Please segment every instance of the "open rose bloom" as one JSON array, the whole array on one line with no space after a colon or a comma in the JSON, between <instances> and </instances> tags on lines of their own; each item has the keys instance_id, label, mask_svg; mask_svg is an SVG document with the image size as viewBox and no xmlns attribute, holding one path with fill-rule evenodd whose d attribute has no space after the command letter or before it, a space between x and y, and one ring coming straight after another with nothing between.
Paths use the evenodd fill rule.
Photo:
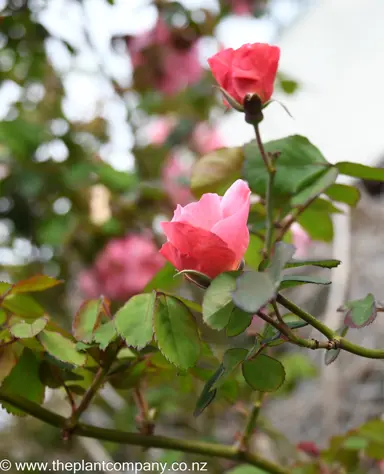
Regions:
<instances>
[{"instance_id":1,"label":"open rose bloom","mask_svg":"<svg viewBox=\"0 0 384 474\"><path fill-rule=\"evenodd\" d=\"M214 76L220 87L239 104L242 105L247 94L256 94L260 99L263 104L270 100L272 95L280 56L280 48L268 44L258 43L246 44L235 50L231 48L225 49L208 59L208 62Z\"/></svg>"},{"instance_id":2,"label":"open rose bloom","mask_svg":"<svg viewBox=\"0 0 384 474\"><path fill-rule=\"evenodd\" d=\"M237 269L240 264L249 244L249 232L247 226L250 204L250 196L251 192L246 182L238 179L227 191L223 197L213 193L204 194L198 202L189 204L184 207L178 205L170 222L163 222L162 227L167 237L167 241L160 250L161 254L171 262L179 271L187 269L196 270L212 278L223 272Z\"/></svg>"}]
</instances>

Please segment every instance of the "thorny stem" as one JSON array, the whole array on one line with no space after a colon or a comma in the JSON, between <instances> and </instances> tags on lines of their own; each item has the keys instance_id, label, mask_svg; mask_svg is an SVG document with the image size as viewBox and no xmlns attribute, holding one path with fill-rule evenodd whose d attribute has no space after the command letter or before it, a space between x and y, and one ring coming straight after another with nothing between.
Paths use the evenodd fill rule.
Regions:
<instances>
[{"instance_id":1,"label":"thorny stem","mask_svg":"<svg viewBox=\"0 0 384 474\"><path fill-rule=\"evenodd\" d=\"M272 246L274 225L273 220L273 212L272 191L274 179L276 171L273 165L271 158L265 150L262 142L259 128L258 124L254 126L255 131L257 144L261 155L268 173L268 178L267 182L265 202L266 204L266 231L264 247L264 257L267 258L270 256Z\"/></svg>"},{"instance_id":2,"label":"thorny stem","mask_svg":"<svg viewBox=\"0 0 384 474\"><path fill-rule=\"evenodd\" d=\"M261 312L257 313L260 318L277 329L292 343L298 346L313 349L322 349L329 350L339 348L348 352L368 358L377 359L384 359L384 350L373 349L365 348L351 342L343 337L340 336L335 332L319 321L313 316L282 295L278 293L276 301L290 311L298 316L327 337L328 341L320 341L313 339L306 339L298 337L287 325L273 319L267 315Z\"/></svg>"},{"instance_id":3,"label":"thorny stem","mask_svg":"<svg viewBox=\"0 0 384 474\"><path fill-rule=\"evenodd\" d=\"M305 311L294 303L284 296L278 293L277 298L277 302L278 302L287 309L295 314L305 321L309 323L309 324L320 332L326 337L330 340L336 336L335 332L325 325L319 321L313 316L309 313Z\"/></svg>"},{"instance_id":4,"label":"thorny stem","mask_svg":"<svg viewBox=\"0 0 384 474\"><path fill-rule=\"evenodd\" d=\"M249 452L249 451L244 452L235 447L219 444L209 443L190 440L183 440L176 438L170 438L162 436L146 435L109 429L101 428L81 423L78 423L73 429L73 433L77 435L124 444L140 446L148 448L157 448L174 450L213 457L228 459L249 464L259 468L270 474L289 474L290 470L271 462L264 458ZM31 401L17 395L11 395L0 389L0 401L6 402L28 414L50 425L61 429L65 429L67 425L67 420L63 417L46 409Z\"/></svg>"},{"instance_id":5,"label":"thorny stem","mask_svg":"<svg viewBox=\"0 0 384 474\"><path fill-rule=\"evenodd\" d=\"M281 223L279 231L276 237L276 241L281 241L285 235L289 230L292 224L297 221L298 217L318 198L318 194L316 196L309 200L304 204L297 207L295 211Z\"/></svg>"}]
</instances>

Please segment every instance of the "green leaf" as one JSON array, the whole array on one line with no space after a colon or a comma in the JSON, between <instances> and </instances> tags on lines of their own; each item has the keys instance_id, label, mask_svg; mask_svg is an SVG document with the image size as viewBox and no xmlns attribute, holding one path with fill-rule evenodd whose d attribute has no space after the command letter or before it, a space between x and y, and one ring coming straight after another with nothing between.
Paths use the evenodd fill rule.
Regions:
<instances>
[{"instance_id":1,"label":"green leaf","mask_svg":"<svg viewBox=\"0 0 384 474\"><path fill-rule=\"evenodd\" d=\"M179 300L186 306L191 310L200 313L202 313L202 306L194 301L178 296L167 293L169 296L173 296Z\"/></svg>"},{"instance_id":2,"label":"green leaf","mask_svg":"<svg viewBox=\"0 0 384 474\"><path fill-rule=\"evenodd\" d=\"M253 316L250 314L245 312L239 308L233 306L228 325L226 327L226 336L231 337L236 336L244 332L250 325L252 321Z\"/></svg>"},{"instance_id":3,"label":"green leaf","mask_svg":"<svg viewBox=\"0 0 384 474\"><path fill-rule=\"evenodd\" d=\"M154 318L154 327L159 349L166 358L172 363L182 369L187 369L195 365L200 353L200 342L198 334L196 322L192 314L186 306L177 299L166 295L160 295L157 299Z\"/></svg>"},{"instance_id":4,"label":"green leaf","mask_svg":"<svg viewBox=\"0 0 384 474\"><path fill-rule=\"evenodd\" d=\"M294 268L304 266L312 266L324 268L329 268L329 269L337 267L341 262L341 261L335 259L315 260L300 260L292 259L286 264L285 268Z\"/></svg>"},{"instance_id":5,"label":"green leaf","mask_svg":"<svg viewBox=\"0 0 384 474\"><path fill-rule=\"evenodd\" d=\"M364 165L356 163L346 162L340 162L336 164L336 166L341 174L347 175L349 176L366 180L380 181L384 181L384 168L379 168L371 167Z\"/></svg>"},{"instance_id":6,"label":"green leaf","mask_svg":"<svg viewBox=\"0 0 384 474\"><path fill-rule=\"evenodd\" d=\"M237 272L224 272L214 279L204 294L203 305L203 319L206 324L213 329L220 330L226 327L230 319L233 309L232 294L236 287L236 280Z\"/></svg>"},{"instance_id":7,"label":"green leaf","mask_svg":"<svg viewBox=\"0 0 384 474\"><path fill-rule=\"evenodd\" d=\"M269 266L266 272L277 285L278 285L282 277L281 273L288 261L290 261L294 254L296 249L293 245L282 242L278 242L275 246L273 255Z\"/></svg>"},{"instance_id":8,"label":"green leaf","mask_svg":"<svg viewBox=\"0 0 384 474\"><path fill-rule=\"evenodd\" d=\"M99 346L101 350L105 350L110 343L114 340L117 334L115 325L115 321L108 321L100 326L95 330L93 335L93 339Z\"/></svg>"},{"instance_id":9,"label":"green leaf","mask_svg":"<svg viewBox=\"0 0 384 474\"><path fill-rule=\"evenodd\" d=\"M321 172L311 183L306 186L291 199L291 205L294 207L302 205L313 199L322 193L328 188L335 182L338 175L338 171L336 167L331 167Z\"/></svg>"},{"instance_id":10,"label":"green leaf","mask_svg":"<svg viewBox=\"0 0 384 474\"><path fill-rule=\"evenodd\" d=\"M141 349L147 345L152 340L153 334L153 317L155 308L156 292L153 291L149 294L140 294L132 297L116 314L114 319L117 332L121 335L128 345Z\"/></svg>"},{"instance_id":11,"label":"green leaf","mask_svg":"<svg viewBox=\"0 0 384 474\"><path fill-rule=\"evenodd\" d=\"M318 277L307 276L291 275L285 275L282 279L279 289L280 290L287 288L298 286L309 283L314 284L323 285L327 285L331 284L331 281Z\"/></svg>"},{"instance_id":12,"label":"green leaf","mask_svg":"<svg viewBox=\"0 0 384 474\"><path fill-rule=\"evenodd\" d=\"M257 271L262 260L262 256L263 242L259 237L251 233L250 236L250 242L247 250L244 256L245 263L253 269Z\"/></svg>"},{"instance_id":13,"label":"green leaf","mask_svg":"<svg viewBox=\"0 0 384 474\"><path fill-rule=\"evenodd\" d=\"M2 296L11 289L12 286L13 285L7 282L0 281L0 295Z\"/></svg>"},{"instance_id":14,"label":"green leaf","mask_svg":"<svg viewBox=\"0 0 384 474\"><path fill-rule=\"evenodd\" d=\"M296 135L268 142L264 146L267 153L280 152L277 162L277 170L274 181L273 194L275 198L286 198L295 194L300 190L302 185L315 177L329 165L319 150L304 137ZM244 146L245 159L244 175L254 193L265 197L267 178L267 173L255 140Z\"/></svg>"},{"instance_id":15,"label":"green leaf","mask_svg":"<svg viewBox=\"0 0 384 474\"><path fill-rule=\"evenodd\" d=\"M360 192L358 188L351 186L343 184L335 183L328 188L325 192L326 195L334 201L342 202L352 207L356 206L360 199Z\"/></svg>"},{"instance_id":16,"label":"green leaf","mask_svg":"<svg viewBox=\"0 0 384 474\"><path fill-rule=\"evenodd\" d=\"M168 261L156 274L149 282L145 287L143 291L145 293L151 292L153 290L169 290L179 285L182 279L181 277L175 277L176 273L175 268Z\"/></svg>"},{"instance_id":17,"label":"green leaf","mask_svg":"<svg viewBox=\"0 0 384 474\"><path fill-rule=\"evenodd\" d=\"M285 379L285 371L283 365L277 360L265 355L261 354L251 360L246 360L242 365L242 370L244 378L248 384L252 389L264 392L272 392L277 390L283 383Z\"/></svg>"},{"instance_id":18,"label":"green leaf","mask_svg":"<svg viewBox=\"0 0 384 474\"><path fill-rule=\"evenodd\" d=\"M13 325L10 329L10 331L14 337L19 338L31 338L35 336L41 332L45 327L47 325L48 319L47 317L43 317L35 320L30 324L26 322L20 322Z\"/></svg>"},{"instance_id":19,"label":"green leaf","mask_svg":"<svg viewBox=\"0 0 384 474\"><path fill-rule=\"evenodd\" d=\"M241 174L241 169L244 158L242 147L225 148L214 151L206 155L199 159L193 168L191 182L191 189L194 195L198 197L207 192L215 192L221 195Z\"/></svg>"},{"instance_id":20,"label":"green leaf","mask_svg":"<svg viewBox=\"0 0 384 474\"><path fill-rule=\"evenodd\" d=\"M253 314L258 311L274 297L276 290L276 286L274 282L267 273L255 272L244 272L241 276L237 278L236 287L235 291L233 293L233 301L235 305L246 312Z\"/></svg>"},{"instance_id":21,"label":"green leaf","mask_svg":"<svg viewBox=\"0 0 384 474\"><path fill-rule=\"evenodd\" d=\"M369 441L365 438L358 436L350 436L344 441L343 446L344 448L354 450L362 450L366 448L369 444Z\"/></svg>"},{"instance_id":22,"label":"green leaf","mask_svg":"<svg viewBox=\"0 0 384 474\"><path fill-rule=\"evenodd\" d=\"M12 293L16 293L37 292L45 290L63 283L63 280L57 280L54 278L44 275L37 275L32 277L25 280L20 281L15 284L12 289Z\"/></svg>"},{"instance_id":23,"label":"green leaf","mask_svg":"<svg viewBox=\"0 0 384 474\"><path fill-rule=\"evenodd\" d=\"M28 400L40 404L43 402L44 398L45 387L41 382L39 376L39 362L32 351L25 348L19 360L8 376L3 380L2 389L5 393L12 395L17 395L22 396ZM9 412L16 415L23 416L27 414L7 403L2 402L2 406Z\"/></svg>"},{"instance_id":24,"label":"green leaf","mask_svg":"<svg viewBox=\"0 0 384 474\"><path fill-rule=\"evenodd\" d=\"M244 361L248 354L248 350L241 348L231 348L226 351L224 355L222 364L221 365L220 377L216 379L212 386L212 389L220 388L220 386L224 383L226 378L240 365L240 363Z\"/></svg>"},{"instance_id":25,"label":"green leaf","mask_svg":"<svg viewBox=\"0 0 384 474\"><path fill-rule=\"evenodd\" d=\"M329 365L336 360L339 355L342 349L338 348L337 349L333 349L326 351L325 355L324 360L325 365ZM344 326L335 331L337 335L344 337L347 333L349 329L347 326Z\"/></svg>"},{"instance_id":26,"label":"green leaf","mask_svg":"<svg viewBox=\"0 0 384 474\"><path fill-rule=\"evenodd\" d=\"M8 310L18 316L22 318L29 319L34 319L39 318L43 316L45 312L44 310L34 299L27 295L21 294L9 294L4 300L2 304L4 308Z\"/></svg>"},{"instance_id":27,"label":"green leaf","mask_svg":"<svg viewBox=\"0 0 384 474\"><path fill-rule=\"evenodd\" d=\"M73 320L72 329L73 334L76 340L86 342L84 343L89 343L92 341L94 332L100 324L103 311L103 298L95 300L88 300L83 303L80 307L75 316Z\"/></svg>"},{"instance_id":28,"label":"green leaf","mask_svg":"<svg viewBox=\"0 0 384 474\"><path fill-rule=\"evenodd\" d=\"M348 309L344 319L344 324L349 327L358 329L366 326L372 323L375 319L377 315L376 305L374 296L372 294L368 294L366 297L361 299L347 302L344 306Z\"/></svg>"},{"instance_id":29,"label":"green leaf","mask_svg":"<svg viewBox=\"0 0 384 474\"><path fill-rule=\"evenodd\" d=\"M377 443L384 445L384 421L380 419L375 420L371 420L366 423L360 427L358 431L360 435L362 435L371 441Z\"/></svg>"},{"instance_id":30,"label":"green leaf","mask_svg":"<svg viewBox=\"0 0 384 474\"><path fill-rule=\"evenodd\" d=\"M325 210L321 211L314 209L312 205L301 214L298 219L298 223L304 228L312 240L318 240L326 242L331 242L333 239L333 226L332 219L329 212Z\"/></svg>"},{"instance_id":31,"label":"green leaf","mask_svg":"<svg viewBox=\"0 0 384 474\"><path fill-rule=\"evenodd\" d=\"M63 362L71 364L77 366L83 366L86 362L86 355L77 351L75 343L69 339L58 333L45 330L38 335L39 340L47 352L55 358Z\"/></svg>"},{"instance_id":32,"label":"green leaf","mask_svg":"<svg viewBox=\"0 0 384 474\"><path fill-rule=\"evenodd\" d=\"M216 381L220 376L223 370L222 365L218 369L206 383L201 394L196 403L195 409L193 415L197 417L211 404L215 397L217 393L217 389L212 389L212 387Z\"/></svg>"}]
</instances>

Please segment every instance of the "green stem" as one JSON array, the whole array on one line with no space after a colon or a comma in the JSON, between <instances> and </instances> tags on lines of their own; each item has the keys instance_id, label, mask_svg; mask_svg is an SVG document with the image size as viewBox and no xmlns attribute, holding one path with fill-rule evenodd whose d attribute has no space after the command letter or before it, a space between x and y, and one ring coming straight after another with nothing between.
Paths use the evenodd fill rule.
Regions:
<instances>
[{"instance_id":1,"label":"green stem","mask_svg":"<svg viewBox=\"0 0 384 474\"><path fill-rule=\"evenodd\" d=\"M285 323L283 324L280 322L274 320L267 315L266 315L261 312L257 312L258 316L266 322L276 328L282 334L292 343L298 346L303 347L310 349L324 349L328 350L334 347L329 341L325 342L318 341L314 339L304 339L297 336L293 332Z\"/></svg>"},{"instance_id":2,"label":"green stem","mask_svg":"<svg viewBox=\"0 0 384 474\"><path fill-rule=\"evenodd\" d=\"M342 337L335 337L334 340L338 343L338 347L346 351L366 358L377 359L384 359L384 350L378 350L365 348L361 346L354 344L348 340Z\"/></svg>"},{"instance_id":3,"label":"green stem","mask_svg":"<svg viewBox=\"0 0 384 474\"><path fill-rule=\"evenodd\" d=\"M371 349L360 346L351 342L343 337L338 336L335 332L319 321L313 316L296 305L291 301L279 293L276 300L287 309L298 316L302 319L307 322L328 338L328 342L319 342L315 340L308 340L295 337L296 338L290 341L300 346L315 349L332 349L339 348L348 352L368 358L375 359L384 359L384 349ZM289 338L289 335L285 333L283 328L277 323L272 320L268 322L276 327Z\"/></svg>"},{"instance_id":4,"label":"green stem","mask_svg":"<svg viewBox=\"0 0 384 474\"><path fill-rule=\"evenodd\" d=\"M278 302L287 309L298 316L320 332L330 340L334 339L336 335L334 331L319 321L312 315L301 308L284 296L278 293L277 298L277 302Z\"/></svg>"},{"instance_id":5,"label":"green stem","mask_svg":"<svg viewBox=\"0 0 384 474\"><path fill-rule=\"evenodd\" d=\"M255 427L262 405L265 394L264 392L259 392L256 400L253 405L251 412L247 420L245 428L239 443L240 449L247 451L249 448L249 444L255 429Z\"/></svg>"},{"instance_id":6,"label":"green stem","mask_svg":"<svg viewBox=\"0 0 384 474\"><path fill-rule=\"evenodd\" d=\"M164 437L165 436L150 436L134 433L96 427L87 424L79 423L73 429L74 434L91 438L125 444L140 446L150 448L158 448L174 450L213 457L218 457L246 463L259 468L271 474L289 474L290 470L284 468L271 462L268 460L248 452L242 452L235 447L218 444ZM52 426L59 428L66 428L67 419L46 409L31 401L17 395L10 395L0 389L0 401L6 402L32 416Z\"/></svg>"},{"instance_id":7,"label":"green stem","mask_svg":"<svg viewBox=\"0 0 384 474\"><path fill-rule=\"evenodd\" d=\"M266 229L264 249L264 254L265 258L269 257L271 252L273 240L274 223L273 220L273 204L272 197L273 184L276 171L270 158L268 154L265 150L262 141L260 133L259 126L255 125L254 127L255 131L257 144L261 155L265 165L268 175L266 190L266 195L265 199L266 203Z\"/></svg>"}]
</instances>

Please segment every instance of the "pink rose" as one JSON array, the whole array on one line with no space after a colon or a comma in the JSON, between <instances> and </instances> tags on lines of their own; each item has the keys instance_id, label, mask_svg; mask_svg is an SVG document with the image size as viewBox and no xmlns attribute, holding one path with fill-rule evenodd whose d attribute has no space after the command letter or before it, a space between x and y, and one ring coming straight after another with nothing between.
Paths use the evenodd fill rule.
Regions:
<instances>
[{"instance_id":1,"label":"pink rose","mask_svg":"<svg viewBox=\"0 0 384 474\"><path fill-rule=\"evenodd\" d=\"M83 293L89 298L93 298L103 295L113 300L125 301L132 296L141 292L145 286L160 268L164 264L164 260L159 254L157 248L149 236L143 235L130 235L123 238L112 239L98 255L92 268L81 273L79 277L79 285Z\"/></svg>"},{"instance_id":2,"label":"pink rose","mask_svg":"<svg viewBox=\"0 0 384 474\"><path fill-rule=\"evenodd\" d=\"M255 94L260 98L262 103L266 102L271 98L272 94L280 56L280 48L268 44L258 43L246 44L235 50L231 48L222 50L207 60L217 82L232 98L240 104L243 104L245 97L248 93Z\"/></svg>"},{"instance_id":3,"label":"pink rose","mask_svg":"<svg viewBox=\"0 0 384 474\"><path fill-rule=\"evenodd\" d=\"M180 271L184 269L191 269L199 271L213 278L223 272L237 269L249 245L249 232L247 226L250 204L250 196L251 192L246 182L237 179L222 197L212 193L204 194L198 202L192 203L184 207L178 205L171 222L163 222L162 227L167 237L167 241L160 250L161 254L166 258Z\"/></svg>"},{"instance_id":4,"label":"pink rose","mask_svg":"<svg viewBox=\"0 0 384 474\"><path fill-rule=\"evenodd\" d=\"M292 233L292 242L296 249L295 256L297 258L305 258L308 254L312 241L310 237L304 229L296 222L292 224L290 229Z\"/></svg>"}]
</instances>

